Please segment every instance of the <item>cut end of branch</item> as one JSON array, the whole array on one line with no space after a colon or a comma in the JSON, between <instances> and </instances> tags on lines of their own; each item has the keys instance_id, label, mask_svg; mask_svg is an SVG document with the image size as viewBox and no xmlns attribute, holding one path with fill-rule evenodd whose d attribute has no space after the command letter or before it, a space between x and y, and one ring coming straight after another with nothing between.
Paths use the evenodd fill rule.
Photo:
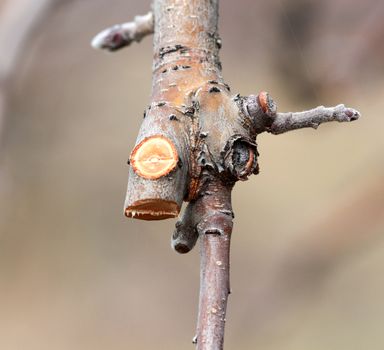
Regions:
<instances>
[{"instance_id":1,"label":"cut end of branch","mask_svg":"<svg viewBox=\"0 0 384 350\"><path fill-rule=\"evenodd\" d=\"M177 151L173 143L167 138L161 135L156 135L144 139L133 149L130 159L130 163L134 171L140 176L144 178L154 180L166 175L172 171L176 166L179 159Z\"/></svg>"},{"instance_id":2,"label":"cut end of branch","mask_svg":"<svg viewBox=\"0 0 384 350\"><path fill-rule=\"evenodd\" d=\"M131 205L125 209L125 215L130 218L145 220L162 220L177 217L179 213L180 209L176 203L172 201L164 200L156 198L157 199L150 199L140 200L135 202Z\"/></svg>"},{"instance_id":3,"label":"cut end of branch","mask_svg":"<svg viewBox=\"0 0 384 350\"><path fill-rule=\"evenodd\" d=\"M198 233L192 222L194 218L189 217L194 215L194 213L190 211L186 211L183 216L183 220L177 222L176 227L171 240L171 245L174 250L180 254L185 254L193 249L197 241L198 237Z\"/></svg>"},{"instance_id":4,"label":"cut end of branch","mask_svg":"<svg viewBox=\"0 0 384 350\"><path fill-rule=\"evenodd\" d=\"M191 245L189 241L177 239L176 240L172 240L171 244L173 249L178 253L181 254L185 254L191 251L193 248L195 244Z\"/></svg>"}]
</instances>

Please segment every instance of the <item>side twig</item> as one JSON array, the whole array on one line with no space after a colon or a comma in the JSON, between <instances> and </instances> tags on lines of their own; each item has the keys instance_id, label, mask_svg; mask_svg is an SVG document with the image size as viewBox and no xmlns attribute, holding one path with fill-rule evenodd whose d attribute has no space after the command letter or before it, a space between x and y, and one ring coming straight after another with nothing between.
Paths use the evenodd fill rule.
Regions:
<instances>
[{"instance_id":1,"label":"side twig","mask_svg":"<svg viewBox=\"0 0 384 350\"><path fill-rule=\"evenodd\" d=\"M293 112L277 113L277 105L267 92L260 92L259 96L251 95L244 99L244 110L247 115L253 119L257 129L257 134L266 131L275 135L302 128L312 128L317 129L320 124L333 121L344 122L350 122L359 119L360 113L355 109L346 107L342 104L332 107L319 106L310 110L299 112Z\"/></svg>"},{"instance_id":2,"label":"side twig","mask_svg":"<svg viewBox=\"0 0 384 350\"><path fill-rule=\"evenodd\" d=\"M96 49L105 49L110 51L114 51L130 45L133 41L139 42L146 36L153 33L154 27L153 13L150 12L142 16L135 16L134 21L121 24L115 25L102 31L94 37L91 43L92 47Z\"/></svg>"},{"instance_id":3,"label":"side twig","mask_svg":"<svg viewBox=\"0 0 384 350\"><path fill-rule=\"evenodd\" d=\"M283 113L277 113L269 130L266 130L274 134L278 134L297 129L310 127L316 129L317 129L320 124L333 121L346 122L357 120L360 116L359 112L351 108L347 108L342 104L335 107L328 107L321 106L307 111L292 113L293 112Z\"/></svg>"}]
</instances>

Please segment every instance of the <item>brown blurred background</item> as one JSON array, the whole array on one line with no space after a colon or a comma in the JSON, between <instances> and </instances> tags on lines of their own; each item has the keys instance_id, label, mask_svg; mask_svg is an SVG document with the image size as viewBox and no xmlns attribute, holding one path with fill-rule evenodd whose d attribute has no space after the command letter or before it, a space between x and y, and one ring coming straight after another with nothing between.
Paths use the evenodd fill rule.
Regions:
<instances>
[{"instance_id":1,"label":"brown blurred background","mask_svg":"<svg viewBox=\"0 0 384 350\"><path fill-rule=\"evenodd\" d=\"M151 37L114 55L93 51L88 44L93 35L105 27L147 12L151 1L61 0L0 0L0 268L0 350L50 350L191 349L197 311L199 262L197 250L183 257L170 250L170 238L175 221L143 222L125 219L122 212L127 176L126 160L134 144L144 108L148 104L151 84ZM318 130L302 130L279 136L263 135L259 138L261 174L235 187L234 193L235 227L233 236L231 281L232 289L227 318L226 349L302 350L384 349L384 136L384 3L379 0L285 0L221 1L220 32L224 44L221 54L224 75L234 91L246 95L267 89L277 102L280 111L299 110L322 104L333 105L342 102L361 111L363 117L355 123L322 125Z\"/></svg>"}]
</instances>

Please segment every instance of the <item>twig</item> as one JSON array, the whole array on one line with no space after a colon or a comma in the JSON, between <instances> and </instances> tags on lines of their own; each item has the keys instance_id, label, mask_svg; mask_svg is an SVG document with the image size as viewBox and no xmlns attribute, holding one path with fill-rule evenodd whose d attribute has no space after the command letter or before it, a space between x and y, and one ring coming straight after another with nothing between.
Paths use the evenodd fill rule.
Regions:
<instances>
[{"instance_id":1,"label":"twig","mask_svg":"<svg viewBox=\"0 0 384 350\"><path fill-rule=\"evenodd\" d=\"M350 108L346 108L343 104L337 105L339 106L329 108L322 106L306 111L293 113L292 112L284 113L277 113L277 114L269 130L267 130L273 134L278 134L297 129L309 127L317 129L320 124L333 121L346 122L357 120L360 116L359 112L357 110Z\"/></svg>"},{"instance_id":2,"label":"twig","mask_svg":"<svg viewBox=\"0 0 384 350\"><path fill-rule=\"evenodd\" d=\"M231 203L231 195L232 187L220 181L215 180L208 182L203 195L188 205L182 219L176 224L176 228L172 241L174 249L180 253L185 253L192 249L199 235L200 238L200 293L197 331L194 341L199 349L221 349L223 345L227 302L230 291L229 278L229 257L233 215Z\"/></svg>"},{"instance_id":3,"label":"twig","mask_svg":"<svg viewBox=\"0 0 384 350\"><path fill-rule=\"evenodd\" d=\"M350 122L359 119L360 113L355 109L346 107L342 104L332 107L328 107L320 106L310 110L299 112L295 112L277 113L277 108L276 104L267 92L262 92L257 96L251 95L244 100L244 110L247 115L252 118L257 128L257 134L266 131L276 135L302 128L312 128L317 129L320 124L333 121L344 122Z\"/></svg>"},{"instance_id":4,"label":"twig","mask_svg":"<svg viewBox=\"0 0 384 350\"><path fill-rule=\"evenodd\" d=\"M153 33L154 26L153 13L150 12L142 16L135 16L134 21L121 24L115 25L104 30L95 36L91 43L92 47L96 49L105 49L110 51L114 51L130 45L133 41L139 42L146 36Z\"/></svg>"},{"instance_id":5,"label":"twig","mask_svg":"<svg viewBox=\"0 0 384 350\"><path fill-rule=\"evenodd\" d=\"M198 350L222 349L224 342L224 331L226 319L226 314L227 302L230 291L229 269L230 267L230 242L233 224L232 223L233 215L231 205L231 192L232 188L219 182L212 182L206 189L213 194L205 195L199 199L200 212L202 216L197 226L200 238L200 288L199 309L196 338Z\"/></svg>"}]
</instances>

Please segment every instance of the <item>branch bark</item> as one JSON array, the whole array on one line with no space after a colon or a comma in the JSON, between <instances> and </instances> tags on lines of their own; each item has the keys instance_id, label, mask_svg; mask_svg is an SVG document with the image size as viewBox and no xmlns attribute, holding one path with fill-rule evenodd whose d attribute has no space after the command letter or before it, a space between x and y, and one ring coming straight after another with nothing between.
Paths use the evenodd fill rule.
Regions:
<instances>
[{"instance_id":1,"label":"branch bark","mask_svg":"<svg viewBox=\"0 0 384 350\"><path fill-rule=\"evenodd\" d=\"M224 341L224 330L226 319L227 298L230 293L229 271L230 265L229 252L230 254L230 242L233 224L232 223L233 216L231 204L231 194L232 188L226 184L219 181L212 181L207 187L208 194L199 198L196 205L199 216L197 227L200 238L200 288L199 309L196 341L198 349L222 349Z\"/></svg>"},{"instance_id":2,"label":"branch bark","mask_svg":"<svg viewBox=\"0 0 384 350\"><path fill-rule=\"evenodd\" d=\"M341 105L329 108L319 107L309 111L297 113L277 113L277 106L266 91L246 97L231 94L229 86L222 79L219 55L221 40L218 34L218 0L191 0L187 2L180 0L155 0L153 5L154 23L154 53L151 103L144 113L144 118L135 147L131 154L128 185L125 206L125 216L148 220L155 220L178 216L183 200L189 203L172 236L172 247L181 254L192 250L199 236L201 244L201 280L196 340L198 350L219 350L223 348L226 307L229 290L229 253L233 214L231 204L231 191L236 182L258 173L256 136L265 131L277 134L304 127L316 127L325 121L355 121L359 116L359 112ZM115 49L122 46L114 46L112 32L124 37L124 31L121 26L100 35L95 46Z\"/></svg>"}]
</instances>

